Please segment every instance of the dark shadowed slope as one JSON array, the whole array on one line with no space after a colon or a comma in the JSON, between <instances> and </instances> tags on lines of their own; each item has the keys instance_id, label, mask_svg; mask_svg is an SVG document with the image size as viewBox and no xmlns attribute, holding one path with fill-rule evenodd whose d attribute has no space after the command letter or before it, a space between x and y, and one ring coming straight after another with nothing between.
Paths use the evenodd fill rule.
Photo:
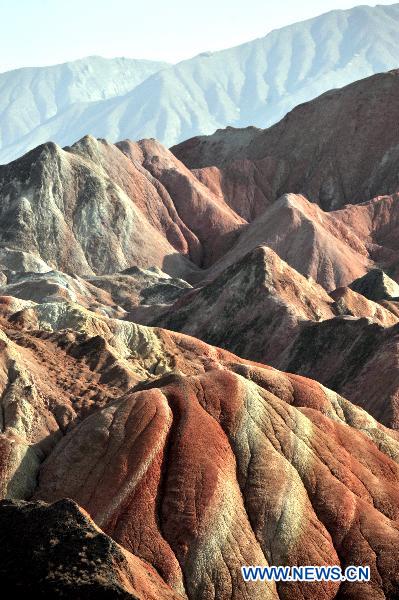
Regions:
<instances>
[{"instance_id":1,"label":"dark shadowed slope","mask_svg":"<svg viewBox=\"0 0 399 600\"><path fill-rule=\"evenodd\" d=\"M182 596L167 586L152 567L127 551L102 532L93 522L87 513L70 500L66 499L50 505L40 502L0 501L0 526L1 554L0 571L4 588L14 593L32 594L42 599L67 598L78 600L114 600L181 600Z\"/></svg>"}]
</instances>

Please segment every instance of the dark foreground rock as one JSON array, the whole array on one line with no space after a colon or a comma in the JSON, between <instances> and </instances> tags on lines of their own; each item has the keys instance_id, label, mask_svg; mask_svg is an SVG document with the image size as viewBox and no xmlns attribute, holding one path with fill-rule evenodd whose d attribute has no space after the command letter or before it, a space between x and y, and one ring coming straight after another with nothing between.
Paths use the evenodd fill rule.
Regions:
<instances>
[{"instance_id":1,"label":"dark foreground rock","mask_svg":"<svg viewBox=\"0 0 399 600\"><path fill-rule=\"evenodd\" d=\"M137 600L143 599L180 598L160 578L152 567L126 551L100 530L73 500L65 499L50 505L43 502L30 502L5 500L0 502L0 571L3 588L12 593L12 598L17 593L34 593L36 597L45 599L64 598L76 600L106 599Z\"/></svg>"}]
</instances>

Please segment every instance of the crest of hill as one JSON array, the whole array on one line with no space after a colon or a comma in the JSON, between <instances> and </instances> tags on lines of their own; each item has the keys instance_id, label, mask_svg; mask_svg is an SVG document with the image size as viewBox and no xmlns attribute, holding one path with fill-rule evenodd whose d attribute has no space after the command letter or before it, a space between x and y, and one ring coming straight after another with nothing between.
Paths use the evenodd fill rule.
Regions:
<instances>
[{"instance_id":1,"label":"crest of hill","mask_svg":"<svg viewBox=\"0 0 399 600\"><path fill-rule=\"evenodd\" d=\"M46 262L51 268L80 275L105 274L123 270L133 265L145 268L155 265L171 275L187 278L201 266L208 266L217 260L235 241L236 234L245 221L206 187L172 154L155 140L121 143L117 146L87 136L74 145L63 150L51 142L39 147L19 159L0 168L0 245L6 246L27 252Z\"/></svg>"},{"instance_id":2,"label":"crest of hill","mask_svg":"<svg viewBox=\"0 0 399 600\"><path fill-rule=\"evenodd\" d=\"M333 301L321 286L299 274L287 264L270 248L261 246L256 248L222 272L211 282L191 291L171 306L168 312L152 322L157 325L198 337L209 343L226 348L242 357L265 363L272 361L291 342L302 322L322 320L332 318L335 314L332 307Z\"/></svg>"},{"instance_id":3,"label":"crest of hill","mask_svg":"<svg viewBox=\"0 0 399 600\"><path fill-rule=\"evenodd\" d=\"M217 131L214 135L193 138L171 149L189 168L194 169L202 181L219 188L221 195L229 200L233 207L237 206L242 179L247 178L254 189L245 194L253 199L249 211L256 215L284 193L299 192L326 210L334 210L348 203L360 203L377 196L395 193L399 186L399 176L396 167L399 157L399 108L397 100L399 93L399 69L357 81L341 89L328 91L314 100L298 106L275 125L266 130L229 128ZM218 167L221 171L209 170L203 167Z\"/></svg>"}]
</instances>

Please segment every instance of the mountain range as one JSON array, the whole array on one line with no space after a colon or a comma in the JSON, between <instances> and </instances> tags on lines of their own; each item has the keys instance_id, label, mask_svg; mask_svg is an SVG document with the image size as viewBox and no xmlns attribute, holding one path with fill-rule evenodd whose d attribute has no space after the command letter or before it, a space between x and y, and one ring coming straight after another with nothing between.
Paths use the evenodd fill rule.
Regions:
<instances>
[{"instance_id":1,"label":"mountain range","mask_svg":"<svg viewBox=\"0 0 399 600\"><path fill-rule=\"evenodd\" d=\"M168 149L157 139L110 141L86 134L63 147L50 140L0 168L0 572L4 591L41 598L151 600L396 600L399 596L399 233L398 117L399 69L368 76L301 104L272 126L227 127L209 135L196 135ZM243 565L370 567L369 581L245 581L240 570ZM358 41L375 50L359 55L384 60L381 39L365 35L370 18L391 24L397 6L336 11L318 19L352 25ZM112 99L100 99L103 69L125 69L125 65L99 61L97 75L85 92L90 107L118 104L126 91L116 85L107 88ZM145 64L132 94L182 67ZM267 36L309 28L317 19ZM195 58L202 64L216 59L212 55ZM40 93L34 92L31 105L39 106ZM333 35L325 53L337 46ZM277 53L270 64L280 65Z\"/></svg>"},{"instance_id":2,"label":"mountain range","mask_svg":"<svg viewBox=\"0 0 399 600\"><path fill-rule=\"evenodd\" d=\"M399 45L397 33L399 22L399 4L388 6L361 6L345 11L333 11L312 19L272 31L264 37L224 51L206 52L174 65L156 62L93 57L58 66L23 69L0 74L0 163L6 163L42 143L51 140L63 146L68 145L87 134L104 138L111 142L129 138L133 140L154 137L169 147L194 135L213 133L217 129L229 125L266 127L276 122L295 106L332 88L339 87L372 74L395 68L399 65Z\"/></svg>"}]
</instances>

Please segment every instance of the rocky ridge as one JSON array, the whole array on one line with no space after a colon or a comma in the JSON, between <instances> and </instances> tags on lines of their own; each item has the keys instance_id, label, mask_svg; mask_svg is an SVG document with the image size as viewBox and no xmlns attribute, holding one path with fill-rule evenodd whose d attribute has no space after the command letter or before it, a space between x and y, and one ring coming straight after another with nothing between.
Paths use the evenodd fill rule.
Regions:
<instances>
[{"instance_id":1,"label":"rocky ridge","mask_svg":"<svg viewBox=\"0 0 399 600\"><path fill-rule=\"evenodd\" d=\"M124 549L103 533L93 522L87 513L70 500L61 500L50 505L40 502L8 501L0 501L0 538L3 550L0 571L5 588L18 593L32 592L42 598L62 597L83 600L95 598L133 600L144 599L157 600L161 598L177 600L183 598L168 588L153 568ZM32 554L32 544L36 548ZM21 580L21 571L25 574Z\"/></svg>"},{"instance_id":2,"label":"rocky ridge","mask_svg":"<svg viewBox=\"0 0 399 600\"><path fill-rule=\"evenodd\" d=\"M358 204L377 196L393 194L398 191L398 176L396 166L398 158L397 133L398 108L396 100L399 88L399 70L395 70L362 79L342 88L329 91L311 101L297 106L275 125L265 130L254 128L242 129L229 127L209 136L201 136L190 139L171 149L175 155L198 174L204 183L211 179L222 194L234 207L240 204L240 195L243 190L243 179L248 179L250 184L243 193L248 202L242 203L243 208L257 216L284 193L301 193L327 211L339 209L347 203Z\"/></svg>"}]
</instances>

